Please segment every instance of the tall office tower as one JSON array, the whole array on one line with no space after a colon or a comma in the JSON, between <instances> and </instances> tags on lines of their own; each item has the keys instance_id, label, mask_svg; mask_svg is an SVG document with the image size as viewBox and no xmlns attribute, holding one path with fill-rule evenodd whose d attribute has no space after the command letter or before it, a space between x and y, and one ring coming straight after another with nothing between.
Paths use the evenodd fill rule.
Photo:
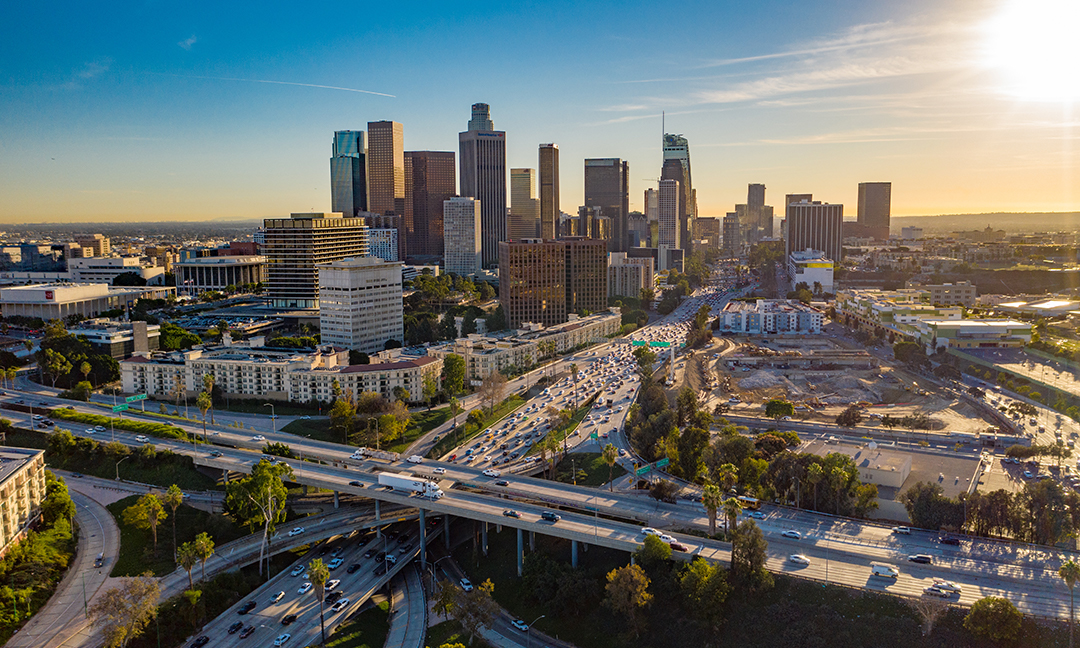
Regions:
<instances>
[{"instance_id":1,"label":"tall office tower","mask_svg":"<svg viewBox=\"0 0 1080 648\"><path fill-rule=\"evenodd\" d=\"M659 196L658 190L649 188L645 190L644 200L645 208L645 212L644 213L647 221L654 222L658 220L659 206L658 200Z\"/></svg>"},{"instance_id":2,"label":"tall office tower","mask_svg":"<svg viewBox=\"0 0 1080 648\"><path fill-rule=\"evenodd\" d=\"M316 265L328 263L348 257L368 256L367 227L363 218L349 218L337 213L293 213L290 218L273 218L264 220L264 241L262 252L267 258L266 292L274 308L319 308L319 272Z\"/></svg>"},{"instance_id":3,"label":"tall office tower","mask_svg":"<svg viewBox=\"0 0 1080 648\"><path fill-rule=\"evenodd\" d=\"M752 207L759 207L764 206L766 188L764 184L756 184L752 183L748 185L748 193L747 204Z\"/></svg>"},{"instance_id":4,"label":"tall office tower","mask_svg":"<svg viewBox=\"0 0 1080 648\"><path fill-rule=\"evenodd\" d=\"M681 248L681 231L679 219L679 200L681 195L679 182L671 179L664 179L659 182L658 199L658 217L659 225L657 247L666 246L672 249Z\"/></svg>"},{"instance_id":5,"label":"tall office tower","mask_svg":"<svg viewBox=\"0 0 1080 648\"><path fill-rule=\"evenodd\" d=\"M888 240L890 231L891 203L891 182L867 182L858 184L858 206L857 221L863 228L866 234L878 240Z\"/></svg>"},{"instance_id":6,"label":"tall office tower","mask_svg":"<svg viewBox=\"0 0 1080 648\"><path fill-rule=\"evenodd\" d=\"M498 263L498 243L507 239L506 223L507 218L506 155L505 131L494 131L487 103L472 104L472 115L466 132L459 133L460 196L477 198L481 205L482 261L483 267L490 267Z\"/></svg>"},{"instance_id":7,"label":"tall office tower","mask_svg":"<svg viewBox=\"0 0 1080 648\"><path fill-rule=\"evenodd\" d=\"M535 238L539 236L539 201L536 197L536 170L529 168L513 168L510 172L510 208L507 226L507 235L509 240L520 240L526 238Z\"/></svg>"},{"instance_id":8,"label":"tall office tower","mask_svg":"<svg viewBox=\"0 0 1080 648\"><path fill-rule=\"evenodd\" d=\"M573 225L573 229L562 231L562 236L578 236L593 239L604 240L610 249L612 245L612 240L614 229L612 219L605 216L604 210L600 207L580 206L577 219L570 219L565 222Z\"/></svg>"},{"instance_id":9,"label":"tall office tower","mask_svg":"<svg viewBox=\"0 0 1080 648\"><path fill-rule=\"evenodd\" d=\"M332 204L332 211L351 217L357 216L360 212L367 211L367 184L366 163L367 147L365 131L335 131L332 154L330 161Z\"/></svg>"},{"instance_id":10,"label":"tall office tower","mask_svg":"<svg viewBox=\"0 0 1080 648\"><path fill-rule=\"evenodd\" d=\"M455 157L454 152L430 151L411 151L405 153L407 174L406 191L407 256L443 256L443 203L456 194L455 188L456 180Z\"/></svg>"},{"instance_id":11,"label":"tall office tower","mask_svg":"<svg viewBox=\"0 0 1080 648\"><path fill-rule=\"evenodd\" d=\"M764 184L748 184L748 193L747 204L757 219L756 226L759 238L771 238L773 235L773 219L774 215L772 206L765 205L765 196L766 188Z\"/></svg>"},{"instance_id":12,"label":"tall office tower","mask_svg":"<svg viewBox=\"0 0 1080 648\"><path fill-rule=\"evenodd\" d=\"M559 187L559 149L557 144L551 143L539 145L539 174L540 192L539 190L541 238L547 240L556 238L557 224L561 213Z\"/></svg>"},{"instance_id":13,"label":"tall office tower","mask_svg":"<svg viewBox=\"0 0 1080 648\"><path fill-rule=\"evenodd\" d=\"M725 251L728 255L733 257L740 255L742 248L741 224L738 212L728 212L722 222L722 244Z\"/></svg>"},{"instance_id":14,"label":"tall office tower","mask_svg":"<svg viewBox=\"0 0 1080 648\"><path fill-rule=\"evenodd\" d=\"M664 162L661 176L662 180L673 180L679 182L679 191L677 197L677 212L680 246L683 250L688 250L691 233L691 226L688 208L689 196L685 190L687 179L686 168L679 159L669 159Z\"/></svg>"},{"instance_id":15,"label":"tall office tower","mask_svg":"<svg viewBox=\"0 0 1080 648\"><path fill-rule=\"evenodd\" d=\"M788 215L786 221L787 235L785 241L785 260L793 253L808 250L824 251L826 257L836 264L840 264L843 223L843 205L804 200L787 205Z\"/></svg>"},{"instance_id":16,"label":"tall office tower","mask_svg":"<svg viewBox=\"0 0 1080 648\"><path fill-rule=\"evenodd\" d=\"M629 207L628 184L629 176L628 163L617 158L604 158L584 160L585 184L585 207L599 207L602 211L602 216L611 220L612 232L609 246L614 252L626 251L628 244L628 221Z\"/></svg>"},{"instance_id":17,"label":"tall office tower","mask_svg":"<svg viewBox=\"0 0 1080 648\"><path fill-rule=\"evenodd\" d=\"M443 213L444 271L464 276L477 275L481 269L482 261L482 228L483 212L481 202L471 197L452 197L444 202Z\"/></svg>"},{"instance_id":18,"label":"tall office tower","mask_svg":"<svg viewBox=\"0 0 1080 648\"><path fill-rule=\"evenodd\" d=\"M813 195L808 193L809 194L786 194L784 204L784 219L786 220L790 218L790 213L789 206L794 203L809 202L813 202Z\"/></svg>"},{"instance_id":19,"label":"tall office tower","mask_svg":"<svg viewBox=\"0 0 1080 648\"><path fill-rule=\"evenodd\" d=\"M398 229L399 258L404 258L407 247L406 211L405 200L406 182L402 124L391 121L368 122L367 182L368 186L368 211L380 214L393 214L403 217L399 220Z\"/></svg>"},{"instance_id":20,"label":"tall office tower","mask_svg":"<svg viewBox=\"0 0 1080 648\"><path fill-rule=\"evenodd\" d=\"M402 264L398 262L387 262L372 256L340 260L319 266L319 310L321 343L337 345L371 354L383 351L387 341L394 340L400 343L404 341L402 279Z\"/></svg>"},{"instance_id":21,"label":"tall office tower","mask_svg":"<svg viewBox=\"0 0 1080 648\"><path fill-rule=\"evenodd\" d=\"M525 241L503 242L499 244L500 257L499 266L500 293L499 300L504 309L509 327L517 328L524 322L534 322L549 326L565 323L567 317L565 255L562 242L553 240L530 239Z\"/></svg>"},{"instance_id":22,"label":"tall office tower","mask_svg":"<svg viewBox=\"0 0 1080 648\"><path fill-rule=\"evenodd\" d=\"M685 250L689 247L692 228L692 218L696 216L696 194L693 190L688 140L681 135L664 133L663 141L663 154L664 170L661 178L680 181L681 199L680 206L681 210L680 223L681 241ZM682 167L682 174L678 174L673 170L669 170L668 162L672 160L678 160Z\"/></svg>"},{"instance_id":23,"label":"tall office tower","mask_svg":"<svg viewBox=\"0 0 1080 648\"><path fill-rule=\"evenodd\" d=\"M567 296L566 301L567 313L599 312L607 308L608 254L608 246L606 241L601 239L571 238L562 242L564 247Z\"/></svg>"}]
</instances>

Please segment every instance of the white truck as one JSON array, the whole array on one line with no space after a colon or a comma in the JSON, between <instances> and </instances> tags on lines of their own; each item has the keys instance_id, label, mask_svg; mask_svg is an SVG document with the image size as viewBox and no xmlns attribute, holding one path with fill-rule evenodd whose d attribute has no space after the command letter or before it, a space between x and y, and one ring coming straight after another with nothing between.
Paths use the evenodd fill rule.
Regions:
<instances>
[{"instance_id":1,"label":"white truck","mask_svg":"<svg viewBox=\"0 0 1080 648\"><path fill-rule=\"evenodd\" d=\"M378 475L379 484L390 488L396 491L403 491L417 493L424 497L431 499L438 499L443 497L444 493L435 482L403 473L393 473L383 472Z\"/></svg>"},{"instance_id":2,"label":"white truck","mask_svg":"<svg viewBox=\"0 0 1080 648\"><path fill-rule=\"evenodd\" d=\"M873 577L874 576L896 579L899 575L899 571L896 566L890 564L875 562L871 563Z\"/></svg>"}]
</instances>

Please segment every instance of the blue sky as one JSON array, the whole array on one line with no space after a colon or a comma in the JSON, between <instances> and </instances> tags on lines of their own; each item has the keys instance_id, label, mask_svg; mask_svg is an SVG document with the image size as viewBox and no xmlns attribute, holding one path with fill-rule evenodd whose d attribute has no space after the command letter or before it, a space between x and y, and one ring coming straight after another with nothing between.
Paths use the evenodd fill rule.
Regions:
<instances>
[{"instance_id":1,"label":"blue sky","mask_svg":"<svg viewBox=\"0 0 1080 648\"><path fill-rule=\"evenodd\" d=\"M641 208L641 194L660 170L660 112L667 110L667 129L689 138L700 212L720 216L745 198L747 182L765 182L773 204L782 193L813 192L818 199L844 203L853 218L858 181L893 181L894 214L1078 209L1077 102L1080 92L1050 99L1012 92L989 24L1016 2L918 1L904 2L634 2L463 4L437 3L7 3L0 16L0 222L252 218L329 208L328 161L333 130L365 128L367 121L391 119L404 123L406 150L455 150L473 102L489 102L496 127L507 131L509 165L535 167L539 142L558 142L561 150L562 210L573 212L583 199L582 160L587 157L623 157L631 162L631 205ZM1045 4L1040 19L1069 9L1065 0L1029 0L1024 6Z\"/></svg>"}]
</instances>

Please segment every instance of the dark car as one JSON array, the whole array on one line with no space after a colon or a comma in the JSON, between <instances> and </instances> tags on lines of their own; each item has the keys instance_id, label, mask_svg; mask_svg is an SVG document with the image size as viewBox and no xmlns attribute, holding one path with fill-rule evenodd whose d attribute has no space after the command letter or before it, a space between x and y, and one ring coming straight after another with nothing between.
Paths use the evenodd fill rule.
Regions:
<instances>
[{"instance_id":1,"label":"dark car","mask_svg":"<svg viewBox=\"0 0 1080 648\"><path fill-rule=\"evenodd\" d=\"M244 639L248 637L253 634L255 630L254 626L250 625L240 632L239 638Z\"/></svg>"},{"instance_id":2,"label":"dark car","mask_svg":"<svg viewBox=\"0 0 1080 648\"><path fill-rule=\"evenodd\" d=\"M346 573L348 574L352 574L359 570L362 566L358 563L353 563L347 568Z\"/></svg>"},{"instance_id":3,"label":"dark car","mask_svg":"<svg viewBox=\"0 0 1080 648\"><path fill-rule=\"evenodd\" d=\"M355 481L350 481L349 484L351 486L360 488L364 488L364 484L362 482L353 480Z\"/></svg>"},{"instance_id":4,"label":"dark car","mask_svg":"<svg viewBox=\"0 0 1080 648\"><path fill-rule=\"evenodd\" d=\"M371 538L370 536L364 536L359 539L357 543L357 547L362 547L366 545L370 542Z\"/></svg>"},{"instance_id":5,"label":"dark car","mask_svg":"<svg viewBox=\"0 0 1080 648\"><path fill-rule=\"evenodd\" d=\"M557 522L561 520L561 516L555 513L549 511L545 511L541 514L541 518L546 521Z\"/></svg>"},{"instance_id":6,"label":"dark car","mask_svg":"<svg viewBox=\"0 0 1080 648\"><path fill-rule=\"evenodd\" d=\"M237 621L228 628L228 634L232 635L244 628L244 623L241 621Z\"/></svg>"},{"instance_id":7,"label":"dark car","mask_svg":"<svg viewBox=\"0 0 1080 648\"><path fill-rule=\"evenodd\" d=\"M375 555L376 551L375 549L368 549L368 550L364 552L363 556L365 559L369 559L373 557Z\"/></svg>"},{"instance_id":8,"label":"dark car","mask_svg":"<svg viewBox=\"0 0 1080 648\"><path fill-rule=\"evenodd\" d=\"M191 645L192 648L201 648L209 643L209 636L203 635L194 640Z\"/></svg>"},{"instance_id":9,"label":"dark car","mask_svg":"<svg viewBox=\"0 0 1080 648\"><path fill-rule=\"evenodd\" d=\"M402 535L396 539L398 544L402 544L408 540L410 538L406 535Z\"/></svg>"},{"instance_id":10,"label":"dark car","mask_svg":"<svg viewBox=\"0 0 1080 648\"><path fill-rule=\"evenodd\" d=\"M343 596L343 591L338 590L327 593L325 600L325 603L331 604L335 602Z\"/></svg>"},{"instance_id":11,"label":"dark car","mask_svg":"<svg viewBox=\"0 0 1080 648\"><path fill-rule=\"evenodd\" d=\"M506 487L504 486L509 486L509 482L506 480L500 480L495 482L496 485Z\"/></svg>"},{"instance_id":12,"label":"dark car","mask_svg":"<svg viewBox=\"0 0 1080 648\"><path fill-rule=\"evenodd\" d=\"M377 565L373 570L373 575L383 575L387 572L386 565Z\"/></svg>"},{"instance_id":13,"label":"dark car","mask_svg":"<svg viewBox=\"0 0 1080 648\"><path fill-rule=\"evenodd\" d=\"M670 548L674 551L685 552L689 551L688 547L678 542L673 542L669 544Z\"/></svg>"},{"instance_id":14,"label":"dark car","mask_svg":"<svg viewBox=\"0 0 1080 648\"><path fill-rule=\"evenodd\" d=\"M287 626L294 622L297 618L297 614L288 614L281 619L281 624Z\"/></svg>"},{"instance_id":15,"label":"dark car","mask_svg":"<svg viewBox=\"0 0 1080 648\"><path fill-rule=\"evenodd\" d=\"M331 553L331 557L335 557L333 558L339 557L343 552L344 554L344 549L340 547L336 547Z\"/></svg>"},{"instance_id":16,"label":"dark car","mask_svg":"<svg viewBox=\"0 0 1080 648\"><path fill-rule=\"evenodd\" d=\"M908 556L908 561L923 564L932 564L932 556L925 554L916 554Z\"/></svg>"},{"instance_id":17,"label":"dark car","mask_svg":"<svg viewBox=\"0 0 1080 648\"><path fill-rule=\"evenodd\" d=\"M507 517L520 518L521 514L515 510L511 509L503 510L503 515Z\"/></svg>"},{"instance_id":18,"label":"dark car","mask_svg":"<svg viewBox=\"0 0 1080 648\"><path fill-rule=\"evenodd\" d=\"M954 546L958 546L961 544L959 539L951 536L943 536L939 538L939 543Z\"/></svg>"},{"instance_id":19,"label":"dark car","mask_svg":"<svg viewBox=\"0 0 1080 648\"><path fill-rule=\"evenodd\" d=\"M257 606L256 602L252 601L248 601L239 609L238 613L242 615L247 614L253 610Z\"/></svg>"},{"instance_id":20,"label":"dark car","mask_svg":"<svg viewBox=\"0 0 1080 648\"><path fill-rule=\"evenodd\" d=\"M375 561L376 563L380 563L384 561L385 559L385 554L382 552L378 552L380 553L375 554Z\"/></svg>"},{"instance_id":21,"label":"dark car","mask_svg":"<svg viewBox=\"0 0 1080 648\"><path fill-rule=\"evenodd\" d=\"M409 543L401 546L398 551L399 554L403 555L409 551L412 547L412 543Z\"/></svg>"}]
</instances>

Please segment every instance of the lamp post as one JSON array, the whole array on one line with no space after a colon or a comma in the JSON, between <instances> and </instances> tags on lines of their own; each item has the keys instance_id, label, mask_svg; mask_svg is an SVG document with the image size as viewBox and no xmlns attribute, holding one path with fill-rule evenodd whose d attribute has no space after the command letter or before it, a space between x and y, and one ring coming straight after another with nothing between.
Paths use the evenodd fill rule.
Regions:
<instances>
[{"instance_id":1,"label":"lamp post","mask_svg":"<svg viewBox=\"0 0 1080 648\"><path fill-rule=\"evenodd\" d=\"M546 615L541 615L535 619L532 623L528 624L526 632L527 638L527 648L531 648L531 629L534 624L541 619L546 617Z\"/></svg>"},{"instance_id":2,"label":"lamp post","mask_svg":"<svg viewBox=\"0 0 1080 648\"><path fill-rule=\"evenodd\" d=\"M267 406L271 408L272 414L271 414L273 429L274 434L276 434L276 417L275 408L272 403L264 403L263 406Z\"/></svg>"},{"instance_id":3,"label":"lamp post","mask_svg":"<svg viewBox=\"0 0 1080 648\"><path fill-rule=\"evenodd\" d=\"M439 562L447 559L453 557L448 555L438 559L433 562L430 567L431 581L431 589L433 595L437 579L436 572L436 568Z\"/></svg>"},{"instance_id":4,"label":"lamp post","mask_svg":"<svg viewBox=\"0 0 1080 648\"><path fill-rule=\"evenodd\" d=\"M118 461L116 463L116 481L120 480L118 472L118 467L121 462L131 457L129 455L122 458Z\"/></svg>"}]
</instances>

